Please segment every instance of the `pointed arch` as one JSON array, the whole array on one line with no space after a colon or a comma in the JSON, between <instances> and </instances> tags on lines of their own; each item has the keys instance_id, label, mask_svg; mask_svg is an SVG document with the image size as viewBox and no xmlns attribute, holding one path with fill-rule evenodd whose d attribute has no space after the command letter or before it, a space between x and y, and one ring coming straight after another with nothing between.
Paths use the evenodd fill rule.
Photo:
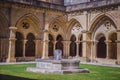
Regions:
<instances>
[{"instance_id":1,"label":"pointed arch","mask_svg":"<svg viewBox=\"0 0 120 80\"><path fill-rule=\"evenodd\" d=\"M105 41L106 39L105 34L103 33L99 33L95 36L95 40L99 41L98 40L102 37L105 37Z\"/></svg>"},{"instance_id":2,"label":"pointed arch","mask_svg":"<svg viewBox=\"0 0 120 80\"><path fill-rule=\"evenodd\" d=\"M76 36L74 35L72 35L70 41L71 41L70 46L70 56L72 56L72 57L76 56L76 54L77 46L75 40L76 42Z\"/></svg>"},{"instance_id":3,"label":"pointed arch","mask_svg":"<svg viewBox=\"0 0 120 80\"><path fill-rule=\"evenodd\" d=\"M59 33L56 38L57 41L62 41L63 39L63 38Z\"/></svg>"},{"instance_id":4,"label":"pointed arch","mask_svg":"<svg viewBox=\"0 0 120 80\"><path fill-rule=\"evenodd\" d=\"M72 37L72 32L71 32L73 27L76 26L77 26L81 27L82 30L82 26L81 26L80 22L73 18L70 20L69 21L67 24L68 25L67 28L68 28L66 32L68 34L70 34L66 36L70 39L71 35Z\"/></svg>"},{"instance_id":5,"label":"pointed arch","mask_svg":"<svg viewBox=\"0 0 120 80\"><path fill-rule=\"evenodd\" d=\"M118 29L117 28L115 24L116 23L112 16L108 14L99 14L99 15L95 17L91 23L89 28L88 29L91 33L92 31L91 39L94 39L95 37L96 32L98 29L98 27L99 29L101 25L106 24L104 23L108 20L113 27L114 29Z\"/></svg>"},{"instance_id":6,"label":"pointed arch","mask_svg":"<svg viewBox=\"0 0 120 80\"><path fill-rule=\"evenodd\" d=\"M88 26L90 26L88 29L88 31L92 32L94 35L95 31L96 30L97 30L101 24L102 23L106 20L110 20L110 21L116 30L116 27L117 29L116 24L117 24L115 20L111 15L107 14L100 13L102 14L98 14L90 23L92 23ZM93 34L92 37L93 38L94 38Z\"/></svg>"},{"instance_id":7,"label":"pointed arch","mask_svg":"<svg viewBox=\"0 0 120 80\"><path fill-rule=\"evenodd\" d=\"M27 23L33 26L34 26L34 28L36 32L40 32L41 29L42 31L42 27L40 27L40 21L34 14L30 13L29 13L27 14L26 14L20 17L17 21L15 25L18 29L19 30L18 26L19 28L19 26L23 26L23 23Z\"/></svg>"},{"instance_id":8,"label":"pointed arch","mask_svg":"<svg viewBox=\"0 0 120 80\"><path fill-rule=\"evenodd\" d=\"M106 51L106 45L105 41L106 39L104 35L103 34L99 34L98 39L97 37L98 42L97 47L97 58L106 58L107 56L107 51L106 53L107 49Z\"/></svg>"},{"instance_id":9,"label":"pointed arch","mask_svg":"<svg viewBox=\"0 0 120 80\"><path fill-rule=\"evenodd\" d=\"M67 24L68 24L68 27L67 34L70 30L71 32L71 30L75 24L76 24L81 27L82 27L79 21L73 18L70 20L69 21Z\"/></svg>"},{"instance_id":10,"label":"pointed arch","mask_svg":"<svg viewBox=\"0 0 120 80\"><path fill-rule=\"evenodd\" d=\"M66 30L65 32L66 28L65 30L65 24L64 20L60 19L62 18L58 19L60 18L55 18L54 20L50 21L50 23L49 27L50 33L55 34L57 34L54 36L58 36L56 35L60 34L64 37L62 38L65 38L65 34Z\"/></svg>"},{"instance_id":11,"label":"pointed arch","mask_svg":"<svg viewBox=\"0 0 120 80\"><path fill-rule=\"evenodd\" d=\"M16 32L16 36L15 47L15 57L22 57L23 55L23 40L24 38L22 33L18 32Z\"/></svg>"},{"instance_id":12,"label":"pointed arch","mask_svg":"<svg viewBox=\"0 0 120 80\"><path fill-rule=\"evenodd\" d=\"M63 46L64 48L62 41L63 41L63 37L59 34L56 38L57 43L56 44L56 49L58 49L62 50L62 56L63 54Z\"/></svg>"},{"instance_id":13,"label":"pointed arch","mask_svg":"<svg viewBox=\"0 0 120 80\"><path fill-rule=\"evenodd\" d=\"M34 14L30 13L28 13L22 16L17 20L16 25L22 20L27 18L28 19L33 20L31 21L35 21L33 22L37 24L40 23L39 17L38 19Z\"/></svg>"},{"instance_id":14,"label":"pointed arch","mask_svg":"<svg viewBox=\"0 0 120 80\"><path fill-rule=\"evenodd\" d=\"M54 40L52 35L50 34L49 33L49 38L48 51L48 56L53 56L53 51L54 47L53 42Z\"/></svg>"},{"instance_id":15,"label":"pointed arch","mask_svg":"<svg viewBox=\"0 0 120 80\"><path fill-rule=\"evenodd\" d=\"M1 12L0 13L0 62L5 62L8 56L9 42L9 33L10 35L9 30L9 23L7 17L5 16L6 15Z\"/></svg>"},{"instance_id":16,"label":"pointed arch","mask_svg":"<svg viewBox=\"0 0 120 80\"><path fill-rule=\"evenodd\" d=\"M76 36L73 34L71 37L70 41L76 41Z\"/></svg>"},{"instance_id":17,"label":"pointed arch","mask_svg":"<svg viewBox=\"0 0 120 80\"><path fill-rule=\"evenodd\" d=\"M26 46L25 50L26 48L25 52L25 56L28 57L34 57L35 55L35 41L34 43L35 38L34 34L30 33L27 35L27 38Z\"/></svg>"}]
</instances>

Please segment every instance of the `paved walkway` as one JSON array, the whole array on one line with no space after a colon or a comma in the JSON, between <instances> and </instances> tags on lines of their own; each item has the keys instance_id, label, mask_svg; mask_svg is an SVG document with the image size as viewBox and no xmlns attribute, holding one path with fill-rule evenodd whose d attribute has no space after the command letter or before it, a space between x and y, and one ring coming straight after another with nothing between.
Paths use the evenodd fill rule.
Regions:
<instances>
[{"instance_id":1,"label":"paved walkway","mask_svg":"<svg viewBox=\"0 0 120 80\"><path fill-rule=\"evenodd\" d=\"M107 64L96 63L92 63L88 62L90 63L86 62L81 62L81 64L88 64L92 65L105 66L115 67L119 67L120 69L120 65ZM4 62L0 63L0 65L4 65L17 64L26 64L37 63L33 61L31 62L12 62L8 63Z\"/></svg>"}]
</instances>

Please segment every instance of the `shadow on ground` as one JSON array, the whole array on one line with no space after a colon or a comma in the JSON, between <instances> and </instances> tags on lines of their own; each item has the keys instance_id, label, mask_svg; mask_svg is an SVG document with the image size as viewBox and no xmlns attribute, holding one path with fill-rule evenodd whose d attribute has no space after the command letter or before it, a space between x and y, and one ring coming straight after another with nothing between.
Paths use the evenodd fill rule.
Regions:
<instances>
[{"instance_id":1,"label":"shadow on ground","mask_svg":"<svg viewBox=\"0 0 120 80\"><path fill-rule=\"evenodd\" d=\"M34 80L36 79L32 79L21 77L14 76L8 75L0 74L0 80Z\"/></svg>"}]
</instances>

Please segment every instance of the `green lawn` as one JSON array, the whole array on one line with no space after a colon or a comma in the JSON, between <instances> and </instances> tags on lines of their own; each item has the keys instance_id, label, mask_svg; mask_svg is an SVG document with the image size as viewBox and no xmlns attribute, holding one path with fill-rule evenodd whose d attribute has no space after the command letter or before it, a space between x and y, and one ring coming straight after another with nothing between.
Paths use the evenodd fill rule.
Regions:
<instances>
[{"instance_id":1,"label":"green lawn","mask_svg":"<svg viewBox=\"0 0 120 80\"><path fill-rule=\"evenodd\" d=\"M120 68L107 67L99 66L91 65L83 64L82 63L80 67L84 68L88 68L90 71L90 73L86 73L74 74L44 74L29 72L26 71L26 68L31 66L35 66L35 64L17 64L13 65L0 65L0 80L120 80Z\"/></svg>"}]
</instances>

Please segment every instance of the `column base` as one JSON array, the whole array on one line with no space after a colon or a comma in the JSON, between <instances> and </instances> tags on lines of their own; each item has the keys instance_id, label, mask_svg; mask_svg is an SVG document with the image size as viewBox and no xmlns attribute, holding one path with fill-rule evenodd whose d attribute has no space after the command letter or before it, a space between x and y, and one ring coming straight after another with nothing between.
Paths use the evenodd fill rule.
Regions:
<instances>
[{"instance_id":1,"label":"column base","mask_svg":"<svg viewBox=\"0 0 120 80\"><path fill-rule=\"evenodd\" d=\"M49 57L48 56L44 56L40 59L49 59Z\"/></svg>"},{"instance_id":2,"label":"column base","mask_svg":"<svg viewBox=\"0 0 120 80\"><path fill-rule=\"evenodd\" d=\"M16 59L14 58L7 58L6 62L16 62Z\"/></svg>"},{"instance_id":3,"label":"column base","mask_svg":"<svg viewBox=\"0 0 120 80\"><path fill-rule=\"evenodd\" d=\"M78 55L74 56L77 58L80 58L80 56Z\"/></svg>"}]
</instances>

